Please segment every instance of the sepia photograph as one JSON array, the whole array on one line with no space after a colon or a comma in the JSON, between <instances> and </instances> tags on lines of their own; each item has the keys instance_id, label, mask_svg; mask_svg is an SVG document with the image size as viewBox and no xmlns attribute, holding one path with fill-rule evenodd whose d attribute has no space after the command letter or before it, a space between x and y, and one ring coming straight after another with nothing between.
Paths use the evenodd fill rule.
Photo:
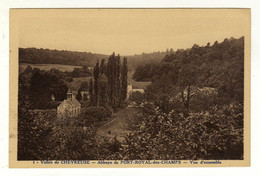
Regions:
<instances>
[{"instance_id":1,"label":"sepia photograph","mask_svg":"<svg viewBox=\"0 0 260 176\"><path fill-rule=\"evenodd\" d=\"M118 163L124 167L141 167L137 164L147 164L154 167L199 166L250 166L250 30L250 9L11 9L10 14L10 162L15 168L29 163L30 167L44 167L57 161L65 167L72 165L78 167L102 167Z\"/></svg>"}]
</instances>

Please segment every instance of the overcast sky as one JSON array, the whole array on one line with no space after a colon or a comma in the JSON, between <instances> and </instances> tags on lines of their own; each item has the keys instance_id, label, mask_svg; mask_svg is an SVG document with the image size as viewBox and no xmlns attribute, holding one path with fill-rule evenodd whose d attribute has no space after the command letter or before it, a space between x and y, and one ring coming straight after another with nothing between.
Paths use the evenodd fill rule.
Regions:
<instances>
[{"instance_id":1,"label":"overcast sky","mask_svg":"<svg viewBox=\"0 0 260 176\"><path fill-rule=\"evenodd\" d=\"M89 10L39 10L20 10L19 46L24 48L28 47L45 48L63 50L83 51L104 54L110 54L114 51L122 55L126 55L139 54L143 52L164 51L168 48L172 48L175 50L179 48L189 48L195 43L201 45L206 45L208 41L212 43L217 40L220 42L227 38L233 37L238 38L245 35L246 27L246 20L248 20L248 11L227 9L225 10L205 10L199 9L195 10L187 9L182 10L170 9L164 10L160 9L154 10L140 9L136 10L124 9L97 10L93 9Z\"/></svg>"}]
</instances>

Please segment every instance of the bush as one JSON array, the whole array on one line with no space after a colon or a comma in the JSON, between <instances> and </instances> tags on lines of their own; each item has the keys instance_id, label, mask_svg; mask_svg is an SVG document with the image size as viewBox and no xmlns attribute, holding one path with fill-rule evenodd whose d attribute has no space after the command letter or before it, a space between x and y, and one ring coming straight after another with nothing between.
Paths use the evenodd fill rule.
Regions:
<instances>
[{"instance_id":1,"label":"bush","mask_svg":"<svg viewBox=\"0 0 260 176\"><path fill-rule=\"evenodd\" d=\"M210 112L206 111L199 113L192 113L186 118L181 112L176 117L174 112L170 112L169 114L163 113L157 109L155 115L145 116L142 122L139 123L136 130L127 136L121 148L123 159L138 160L136 159L145 160L150 160L154 159L161 160L186 160L235 159L243 159L243 105L239 103L234 103L227 106L216 107L212 108Z\"/></svg>"},{"instance_id":2,"label":"bush","mask_svg":"<svg viewBox=\"0 0 260 176\"><path fill-rule=\"evenodd\" d=\"M112 113L111 109L108 107L104 107L101 106L97 107L89 107L85 109L83 115L87 116L86 117L94 119L99 121L104 120L111 117Z\"/></svg>"},{"instance_id":3,"label":"bush","mask_svg":"<svg viewBox=\"0 0 260 176\"><path fill-rule=\"evenodd\" d=\"M139 105L143 102L145 98L143 93L136 91L137 92L132 92L132 93L129 98L129 102L130 101L136 102L137 105Z\"/></svg>"}]
</instances>

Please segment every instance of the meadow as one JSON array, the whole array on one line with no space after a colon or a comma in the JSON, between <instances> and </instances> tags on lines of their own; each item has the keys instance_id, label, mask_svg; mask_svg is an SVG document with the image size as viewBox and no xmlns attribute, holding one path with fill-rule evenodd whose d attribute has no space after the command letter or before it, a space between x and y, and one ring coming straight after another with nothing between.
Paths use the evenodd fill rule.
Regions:
<instances>
[{"instance_id":1,"label":"meadow","mask_svg":"<svg viewBox=\"0 0 260 176\"><path fill-rule=\"evenodd\" d=\"M19 66L19 73L22 73L27 67L29 65L33 68L39 68L41 70L46 70L44 71L51 70L53 68L57 69L58 70L63 72L67 71L70 72L74 70L74 68L81 68L81 66L66 65L56 64L34 64L20 63Z\"/></svg>"}]
</instances>

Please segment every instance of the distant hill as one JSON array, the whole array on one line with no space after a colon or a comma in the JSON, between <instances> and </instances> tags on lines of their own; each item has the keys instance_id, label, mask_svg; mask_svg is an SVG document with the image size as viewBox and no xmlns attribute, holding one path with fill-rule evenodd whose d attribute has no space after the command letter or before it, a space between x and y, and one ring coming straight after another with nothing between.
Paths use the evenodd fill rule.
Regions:
<instances>
[{"instance_id":1,"label":"distant hill","mask_svg":"<svg viewBox=\"0 0 260 176\"><path fill-rule=\"evenodd\" d=\"M100 60L104 58L108 58L108 55L99 54L95 54L88 52L79 52L73 51L55 50L46 49L26 48L19 48L19 63L38 64L57 64L70 65L83 66L81 65L93 66L96 64L97 60Z\"/></svg>"},{"instance_id":2,"label":"distant hill","mask_svg":"<svg viewBox=\"0 0 260 176\"><path fill-rule=\"evenodd\" d=\"M167 53L165 52L155 52L151 53L145 53L137 55L126 56L124 56L128 58L128 65L130 69L134 69L139 66L144 65L147 63L157 63L161 62L164 57L165 57Z\"/></svg>"},{"instance_id":3,"label":"distant hill","mask_svg":"<svg viewBox=\"0 0 260 176\"><path fill-rule=\"evenodd\" d=\"M29 48L19 48L19 63L34 64L53 64L70 65L79 66L86 65L91 67L95 66L95 65L98 60L101 61L102 59L106 59L110 56L109 55L99 54L95 54L88 52L79 52L73 51L55 50L45 49ZM159 62L165 57L166 53L167 52L156 52L152 53L145 53L138 55L124 56L120 57L127 57L128 59L128 64L129 70L134 70L137 66L152 62L154 63Z\"/></svg>"},{"instance_id":4,"label":"distant hill","mask_svg":"<svg viewBox=\"0 0 260 176\"><path fill-rule=\"evenodd\" d=\"M226 97L230 96L232 100L236 100L243 101L244 72L244 37L237 39L233 38L227 39L220 43L216 42L211 46L209 42L206 46L199 46L195 43L192 48L186 49L181 49L171 54L165 56L160 63L151 63L140 66L137 67L133 76L134 81L152 81L154 84L162 80L169 85L174 85L175 87L189 84L201 87L208 87L217 88L219 93Z\"/></svg>"}]
</instances>

